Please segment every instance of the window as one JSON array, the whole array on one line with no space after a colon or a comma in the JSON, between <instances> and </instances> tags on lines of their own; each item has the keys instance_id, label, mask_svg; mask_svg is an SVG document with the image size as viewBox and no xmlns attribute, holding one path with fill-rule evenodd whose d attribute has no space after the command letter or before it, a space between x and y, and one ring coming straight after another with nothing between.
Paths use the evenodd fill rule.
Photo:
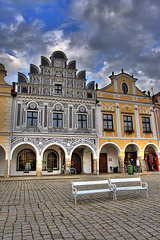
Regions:
<instances>
[{"instance_id":1,"label":"window","mask_svg":"<svg viewBox=\"0 0 160 240\"><path fill-rule=\"evenodd\" d=\"M62 85L58 84L55 84L55 93L58 94L62 94Z\"/></svg>"},{"instance_id":2,"label":"window","mask_svg":"<svg viewBox=\"0 0 160 240\"><path fill-rule=\"evenodd\" d=\"M52 150L47 150L46 152L45 150L43 161L43 165L42 169L45 170L58 170L59 168L58 153L56 151Z\"/></svg>"},{"instance_id":3,"label":"window","mask_svg":"<svg viewBox=\"0 0 160 240\"><path fill-rule=\"evenodd\" d=\"M124 94L127 94L128 92L128 87L126 83L124 81L122 84L122 90Z\"/></svg>"},{"instance_id":4,"label":"window","mask_svg":"<svg viewBox=\"0 0 160 240\"><path fill-rule=\"evenodd\" d=\"M85 114L78 114L78 128L87 128L87 115Z\"/></svg>"},{"instance_id":5,"label":"window","mask_svg":"<svg viewBox=\"0 0 160 240\"><path fill-rule=\"evenodd\" d=\"M142 122L143 132L151 132L150 119L149 117L142 117Z\"/></svg>"},{"instance_id":6,"label":"window","mask_svg":"<svg viewBox=\"0 0 160 240\"><path fill-rule=\"evenodd\" d=\"M25 149L20 152L19 153L17 157L17 171L31 171L36 170L36 157L35 153L31 150L27 149Z\"/></svg>"},{"instance_id":7,"label":"window","mask_svg":"<svg viewBox=\"0 0 160 240\"><path fill-rule=\"evenodd\" d=\"M36 127L37 125L37 119L38 113L37 112L29 111L27 113L27 126L32 127Z\"/></svg>"},{"instance_id":8,"label":"window","mask_svg":"<svg viewBox=\"0 0 160 240\"><path fill-rule=\"evenodd\" d=\"M62 113L53 113L53 127L56 128L62 128L63 126L63 117Z\"/></svg>"},{"instance_id":9,"label":"window","mask_svg":"<svg viewBox=\"0 0 160 240\"><path fill-rule=\"evenodd\" d=\"M111 114L103 114L103 127L104 131L112 131L113 129L113 115Z\"/></svg>"},{"instance_id":10,"label":"window","mask_svg":"<svg viewBox=\"0 0 160 240\"><path fill-rule=\"evenodd\" d=\"M132 116L128 116L124 115L123 117L124 123L124 131L133 132L133 127Z\"/></svg>"}]
</instances>

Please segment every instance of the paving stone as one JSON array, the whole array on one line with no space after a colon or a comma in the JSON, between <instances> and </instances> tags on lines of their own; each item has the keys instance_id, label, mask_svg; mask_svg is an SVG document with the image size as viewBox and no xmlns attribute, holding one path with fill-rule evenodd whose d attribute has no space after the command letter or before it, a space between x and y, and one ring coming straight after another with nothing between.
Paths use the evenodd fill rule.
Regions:
<instances>
[{"instance_id":1,"label":"paving stone","mask_svg":"<svg viewBox=\"0 0 160 240\"><path fill-rule=\"evenodd\" d=\"M107 194L78 196L77 205L70 201L71 189L71 185L72 177L68 178L67 176L61 177L51 177L33 178L23 179L25 178L18 179L14 178L0 179L0 187L2 194L0 201L0 239L20 240L24 239L29 240L66 239L70 240L91 239L102 239L133 240L131 239L141 240L145 239L154 240L160 239L160 217L159 213L160 205L160 196L156 193L160 191L160 179L160 173L139 174L144 182L149 183L149 196L147 199L144 194L130 192L117 194L118 200L114 202ZM75 181L80 180L95 180L105 179L109 177L126 177L126 174L117 174L115 175L77 175Z\"/></svg>"}]
</instances>

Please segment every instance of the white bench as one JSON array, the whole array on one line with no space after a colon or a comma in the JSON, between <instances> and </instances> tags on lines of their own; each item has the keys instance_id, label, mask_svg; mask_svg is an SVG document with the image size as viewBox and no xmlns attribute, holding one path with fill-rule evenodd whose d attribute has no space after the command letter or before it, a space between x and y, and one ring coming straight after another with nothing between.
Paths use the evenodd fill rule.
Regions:
<instances>
[{"instance_id":1,"label":"white bench","mask_svg":"<svg viewBox=\"0 0 160 240\"><path fill-rule=\"evenodd\" d=\"M113 194L113 199L115 198L114 193L115 195L115 185L111 184L110 184L108 180L101 180L99 181L87 181L75 182L71 182L72 184L72 199L76 200L75 201L75 205L76 203L77 195L91 194L98 193L112 192ZM105 188L97 189L93 189L94 188L90 189L78 189L78 187L83 186L96 186L97 185L105 185Z\"/></svg>"},{"instance_id":2,"label":"white bench","mask_svg":"<svg viewBox=\"0 0 160 240\"><path fill-rule=\"evenodd\" d=\"M148 184L141 181L141 180L140 176L139 178L123 178L117 179L119 178L115 179L109 179L110 184L114 184L116 186L115 193L115 200L117 200L116 193L118 191L135 190L145 190L146 192L146 197L148 197ZM121 184L124 186L119 186ZM126 185L127 183L127 187Z\"/></svg>"}]
</instances>

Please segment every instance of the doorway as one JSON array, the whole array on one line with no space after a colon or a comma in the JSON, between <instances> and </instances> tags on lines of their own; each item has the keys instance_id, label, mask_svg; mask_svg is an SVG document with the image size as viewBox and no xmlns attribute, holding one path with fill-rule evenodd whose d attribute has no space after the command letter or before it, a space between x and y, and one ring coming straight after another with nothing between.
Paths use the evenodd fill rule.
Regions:
<instances>
[{"instance_id":1,"label":"doorway","mask_svg":"<svg viewBox=\"0 0 160 240\"><path fill-rule=\"evenodd\" d=\"M80 156L76 153L72 153L72 157L71 160L72 166L70 167L74 167L76 170L77 174L80 174L81 172L81 160Z\"/></svg>"},{"instance_id":2,"label":"doorway","mask_svg":"<svg viewBox=\"0 0 160 240\"><path fill-rule=\"evenodd\" d=\"M107 153L100 153L99 166L99 172L102 173L107 173Z\"/></svg>"}]
</instances>

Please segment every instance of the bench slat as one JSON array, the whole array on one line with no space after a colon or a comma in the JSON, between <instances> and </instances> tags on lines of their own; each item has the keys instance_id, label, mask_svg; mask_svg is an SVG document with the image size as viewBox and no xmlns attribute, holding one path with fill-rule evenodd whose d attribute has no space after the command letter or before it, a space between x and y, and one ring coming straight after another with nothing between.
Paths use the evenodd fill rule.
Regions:
<instances>
[{"instance_id":1,"label":"bench slat","mask_svg":"<svg viewBox=\"0 0 160 240\"><path fill-rule=\"evenodd\" d=\"M116 191L125 190L142 190L147 189L145 187L137 186L132 186L128 187L116 187Z\"/></svg>"},{"instance_id":2,"label":"bench slat","mask_svg":"<svg viewBox=\"0 0 160 240\"><path fill-rule=\"evenodd\" d=\"M98 189L94 190L89 190L77 191L76 193L77 195L86 194L99 193L108 192L112 191L109 189Z\"/></svg>"},{"instance_id":3,"label":"bench slat","mask_svg":"<svg viewBox=\"0 0 160 240\"><path fill-rule=\"evenodd\" d=\"M121 179L110 179L111 184L112 183L116 183L127 182L141 182L141 179L139 178L123 178Z\"/></svg>"},{"instance_id":4,"label":"bench slat","mask_svg":"<svg viewBox=\"0 0 160 240\"><path fill-rule=\"evenodd\" d=\"M76 182L72 182L72 186L76 186L91 185L96 185L105 184L109 184L109 181L107 180L103 180L99 181L90 181Z\"/></svg>"}]
</instances>

